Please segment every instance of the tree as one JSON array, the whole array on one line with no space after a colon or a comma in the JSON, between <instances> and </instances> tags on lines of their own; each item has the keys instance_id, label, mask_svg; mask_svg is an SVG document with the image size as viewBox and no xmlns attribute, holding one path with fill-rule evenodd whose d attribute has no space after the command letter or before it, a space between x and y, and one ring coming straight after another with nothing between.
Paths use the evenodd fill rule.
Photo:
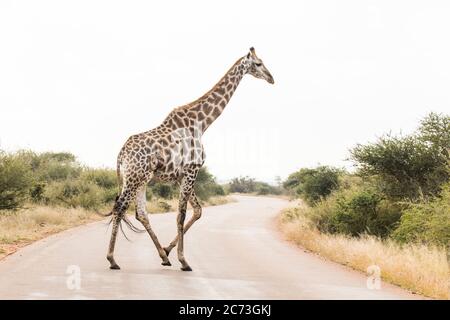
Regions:
<instances>
[{"instance_id":1,"label":"tree","mask_svg":"<svg viewBox=\"0 0 450 320\"><path fill-rule=\"evenodd\" d=\"M421 125L419 128L419 136L422 140L430 143L438 149L445 156L449 159L450 147L450 116L434 113L432 112L421 121Z\"/></svg>"},{"instance_id":2,"label":"tree","mask_svg":"<svg viewBox=\"0 0 450 320\"><path fill-rule=\"evenodd\" d=\"M255 181L253 178L247 177L241 177L237 178L233 178L229 184L229 190L230 192L243 193L250 193L255 192L255 188L256 186Z\"/></svg>"},{"instance_id":3,"label":"tree","mask_svg":"<svg viewBox=\"0 0 450 320\"><path fill-rule=\"evenodd\" d=\"M319 200L329 195L334 190L338 188L339 184L339 177L342 171L336 168L325 166L320 166L316 168L303 168L289 176L283 185L287 189L296 190L294 191L310 204L314 204Z\"/></svg>"},{"instance_id":4,"label":"tree","mask_svg":"<svg viewBox=\"0 0 450 320\"><path fill-rule=\"evenodd\" d=\"M203 200L207 200L209 197L217 195L224 195L225 193L223 187L216 182L216 178L210 173L206 167L201 167L198 173L195 184L195 192L198 197Z\"/></svg>"},{"instance_id":5,"label":"tree","mask_svg":"<svg viewBox=\"0 0 450 320\"><path fill-rule=\"evenodd\" d=\"M423 120L417 132L411 135L398 137L390 135L382 136L377 142L365 145L357 145L351 152L351 158L359 169L360 174L364 176L375 176L381 189L385 194L394 199L415 199L432 196L439 194L442 185L449 179L448 168L449 157L448 153L450 137L449 117L432 113Z\"/></svg>"}]
</instances>

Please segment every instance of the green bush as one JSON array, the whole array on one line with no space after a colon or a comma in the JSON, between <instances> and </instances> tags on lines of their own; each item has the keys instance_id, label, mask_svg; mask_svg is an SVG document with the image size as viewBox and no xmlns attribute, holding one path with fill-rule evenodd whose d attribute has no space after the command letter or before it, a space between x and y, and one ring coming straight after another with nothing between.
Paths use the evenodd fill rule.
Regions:
<instances>
[{"instance_id":1,"label":"green bush","mask_svg":"<svg viewBox=\"0 0 450 320\"><path fill-rule=\"evenodd\" d=\"M417 242L428 243L445 246L450 249L450 182L444 187L440 196L431 201L413 204L407 209L403 213L400 224L393 233L392 237L400 242Z\"/></svg>"},{"instance_id":2,"label":"green bush","mask_svg":"<svg viewBox=\"0 0 450 320\"><path fill-rule=\"evenodd\" d=\"M221 185L217 184L215 177L210 173L206 167L202 167L199 171L196 179L195 186L194 185L196 195L202 200L206 200L213 196L221 195L225 195L225 191Z\"/></svg>"},{"instance_id":3,"label":"green bush","mask_svg":"<svg viewBox=\"0 0 450 320\"><path fill-rule=\"evenodd\" d=\"M160 211L164 212L168 212L171 211L172 208L171 208L170 204L164 201L159 201L157 204Z\"/></svg>"},{"instance_id":4,"label":"green bush","mask_svg":"<svg viewBox=\"0 0 450 320\"><path fill-rule=\"evenodd\" d=\"M70 207L82 207L88 209L99 209L106 201L105 191L103 190L94 183L82 180L67 180L63 181L57 181L53 182L47 186L44 193L44 197L46 204Z\"/></svg>"},{"instance_id":5,"label":"green bush","mask_svg":"<svg viewBox=\"0 0 450 320\"><path fill-rule=\"evenodd\" d=\"M387 202L378 194L370 190L363 190L349 198L338 198L336 210L330 220L330 231L347 234L354 236L358 236L365 233L382 237L386 237L394 228L400 217L400 209L395 206L391 203Z\"/></svg>"},{"instance_id":6,"label":"green bush","mask_svg":"<svg viewBox=\"0 0 450 320\"><path fill-rule=\"evenodd\" d=\"M29 194L32 202L42 202L46 186L53 181L60 181L68 179L76 179L80 176L82 169L79 164L75 161L75 156L69 153L59 153L47 152L39 154L26 150L21 150L11 154L10 156L20 160L27 165L33 180L33 184L30 189Z\"/></svg>"},{"instance_id":7,"label":"green bush","mask_svg":"<svg viewBox=\"0 0 450 320\"><path fill-rule=\"evenodd\" d=\"M118 185L118 180L116 172L114 170L106 169L96 169L86 168L83 172L81 178L94 183L98 186L105 189L117 189Z\"/></svg>"},{"instance_id":8,"label":"green bush","mask_svg":"<svg viewBox=\"0 0 450 320\"><path fill-rule=\"evenodd\" d=\"M178 187L174 186L175 185L165 183L155 182L151 181L149 185L149 189L151 190L151 194L157 198L170 199L177 195L178 191Z\"/></svg>"},{"instance_id":9,"label":"green bush","mask_svg":"<svg viewBox=\"0 0 450 320\"><path fill-rule=\"evenodd\" d=\"M259 195L278 195L283 193L282 187L278 186L274 186L269 184L265 182L257 181L255 179L248 177L240 177L232 179L230 183L226 186L227 192L244 193L255 193Z\"/></svg>"},{"instance_id":10,"label":"green bush","mask_svg":"<svg viewBox=\"0 0 450 320\"><path fill-rule=\"evenodd\" d=\"M22 150L14 154L15 156L20 158L27 162L33 172L36 181L44 182L56 181L79 177L82 171L81 166L77 163L74 155L69 153L61 152L56 153L52 152L48 152L37 154L31 151Z\"/></svg>"},{"instance_id":11,"label":"green bush","mask_svg":"<svg viewBox=\"0 0 450 320\"><path fill-rule=\"evenodd\" d=\"M256 187L255 187L257 196L258 195L279 195L283 193L283 191L281 187L274 186L264 182L256 182Z\"/></svg>"},{"instance_id":12,"label":"green bush","mask_svg":"<svg viewBox=\"0 0 450 320\"><path fill-rule=\"evenodd\" d=\"M259 186L258 186L257 190L257 194L260 195L267 195L272 193L272 189L270 185L264 184Z\"/></svg>"},{"instance_id":13,"label":"green bush","mask_svg":"<svg viewBox=\"0 0 450 320\"><path fill-rule=\"evenodd\" d=\"M80 178L81 180L86 181L90 183L94 183L97 186L103 190L103 194L104 202L107 203L115 200L118 193L118 187L117 174L114 170L106 169L92 169L87 168L83 172Z\"/></svg>"},{"instance_id":14,"label":"green bush","mask_svg":"<svg viewBox=\"0 0 450 320\"><path fill-rule=\"evenodd\" d=\"M235 178L231 180L232 181L228 184L228 188L229 192L234 193L251 193L255 192L256 186L256 184L255 179L248 177L238 177L240 178Z\"/></svg>"},{"instance_id":15,"label":"green bush","mask_svg":"<svg viewBox=\"0 0 450 320\"><path fill-rule=\"evenodd\" d=\"M31 188L33 187L33 179L30 168L26 162L21 158L1 152L0 155L0 210L5 210L7 209L12 210L17 209L22 206L29 197Z\"/></svg>"},{"instance_id":16,"label":"green bush","mask_svg":"<svg viewBox=\"0 0 450 320\"><path fill-rule=\"evenodd\" d=\"M347 190L343 189L335 192L327 198L317 202L315 206L310 208L308 215L309 217L321 231L331 233L341 233L353 236L358 236L364 234L368 234L383 237L388 236L396 226L401 216L401 207L393 202L385 199L378 193L370 188L354 186Z\"/></svg>"},{"instance_id":17,"label":"green bush","mask_svg":"<svg viewBox=\"0 0 450 320\"><path fill-rule=\"evenodd\" d=\"M321 166L312 169L308 168L303 168L296 172L290 175L284 183L284 187L289 190L295 190L296 194L300 195L308 204L313 205L321 199L326 197L339 187L339 177L343 171L336 168L325 166Z\"/></svg>"}]
</instances>

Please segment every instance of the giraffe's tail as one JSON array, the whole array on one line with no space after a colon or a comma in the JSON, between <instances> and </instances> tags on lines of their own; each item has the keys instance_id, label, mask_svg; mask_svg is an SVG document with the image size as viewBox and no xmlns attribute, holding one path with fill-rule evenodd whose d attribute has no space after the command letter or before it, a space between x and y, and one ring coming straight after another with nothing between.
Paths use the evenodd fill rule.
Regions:
<instances>
[{"instance_id":1,"label":"giraffe's tail","mask_svg":"<svg viewBox=\"0 0 450 320\"><path fill-rule=\"evenodd\" d=\"M121 232L128 241L130 241L130 240L127 236L123 228L122 221L123 221L128 228L132 231L136 233L142 233L147 231L145 229L141 229L137 227L130 221L126 215L127 214L124 214L120 216L119 225ZM106 214L99 214L105 217L114 215L112 210L110 213ZM110 222L109 220L108 224L109 226L112 222L114 218L115 217L111 217Z\"/></svg>"},{"instance_id":2,"label":"giraffe's tail","mask_svg":"<svg viewBox=\"0 0 450 320\"><path fill-rule=\"evenodd\" d=\"M141 229L137 227L127 218L127 217L125 213L122 217L121 222L123 221L127 226L130 230L136 233L142 233L147 231L145 229Z\"/></svg>"},{"instance_id":3,"label":"giraffe's tail","mask_svg":"<svg viewBox=\"0 0 450 320\"><path fill-rule=\"evenodd\" d=\"M120 228L122 233L127 240L129 240L126 235L123 229L122 225L122 221L126 224L128 228L134 232L139 233L145 232L147 230L140 229L137 227L127 218L126 213L125 213L121 215L120 224ZM122 156L123 148L122 148L119 153L117 158L116 169L117 178L118 186L118 193L115 200L117 202L119 198L122 191L121 180L121 172ZM114 213L113 212L112 210L110 213L105 216L110 216ZM112 219L112 217L110 222L111 224Z\"/></svg>"},{"instance_id":4,"label":"giraffe's tail","mask_svg":"<svg viewBox=\"0 0 450 320\"><path fill-rule=\"evenodd\" d=\"M119 196L120 196L121 190L121 175L120 170L122 162L122 150L124 149L121 149L119 153L117 158L116 169L117 178L118 186L118 194L116 198L116 202L117 201Z\"/></svg>"},{"instance_id":5,"label":"giraffe's tail","mask_svg":"<svg viewBox=\"0 0 450 320\"><path fill-rule=\"evenodd\" d=\"M145 229L141 229L135 226L128 218L126 214L126 212L123 212L125 213L119 215L120 218L119 223L120 229L122 233L127 240L129 240L129 239L125 233L122 226L122 220L128 228L132 231L136 233L142 233L147 231ZM114 212L114 208L112 211L106 214L102 214L98 212L96 213L104 217L112 216L108 224L109 225L111 224L114 218L113 216ZM116 203L119 198L119 195L115 198Z\"/></svg>"}]
</instances>

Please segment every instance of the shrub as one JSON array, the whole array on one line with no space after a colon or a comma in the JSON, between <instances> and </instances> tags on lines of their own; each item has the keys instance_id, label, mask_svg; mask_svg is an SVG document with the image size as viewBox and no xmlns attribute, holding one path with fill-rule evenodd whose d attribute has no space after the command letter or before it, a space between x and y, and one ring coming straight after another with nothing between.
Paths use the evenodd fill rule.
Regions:
<instances>
[{"instance_id":1,"label":"shrub","mask_svg":"<svg viewBox=\"0 0 450 320\"><path fill-rule=\"evenodd\" d=\"M393 238L400 242L417 242L434 244L438 245L442 245L450 249L450 182L443 189L441 195L428 202L411 204L409 208L405 210L401 218L401 222L397 229L393 233Z\"/></svg>"},{"instance_id":2,"label":"shrub","mask_svg":"<svg viewBox=\"0 0 450 320\"><path fill-rule=\"evenodd\" d=\"M10 155L2 152L0 155L0 210L10 209L14 210L20 208L28 198L33 182L31 171L27 163L20 158L13 155Z\"/></svg>"},{"instance_id":3,"label":"shrub","mask_svg":"<svg viewBox=\"0 0 450 320\"><path fill-rule=\"evenodd\" d=\"M399 220L401 215L401 207L391 201L384 199L382 195L367 187L353 186L349 189L342 189L335 192L327 198L316 203L316 206L312 207L308 210L308 215L311 220L321 231L331 233L340 233L355 236L359 236L363 234L368 234L381 237L385 237L389 235L395 227Z\"/></svg>"},{"instance_id":4,"label":"shrub","mask_svg":"<svg viewBox=\"0 0 450 320\"><path fill-rule=\"evenodd\" d=\"M164 201L159 201L157 204L157 205L159 209L158 211L165 212L169 212L171 209L171 205L168 203Z\"/></svg>"},{"instance_id":5,"label":"shrub","mask_svg":"<svg viewBox=\"0 0 450 320\"><path fill-rule=\"evenodd\" d=\"M149 185L150 186L151 194L155 196L156 197L166 199L171 199L176 195L178 188L172 185L164 183L156 182L151 181Z\"/></svg>"},{"instance_id":6,"label":"shrub","mask_svg":"<svg viewBox=\"0 0 450 320\"><path fill-rule=\"evenodd\" d=\"M264 182L257 182L255 187L257 195L278 195L282 194L283 191L282 188L275 186L269 184Z\"/></svg>"},{"instance_id":7,"label":"shrub","mask_svg":"<svg viewBox=\"0 0 450 320\"><path fill-rule=\"evenodd\" d=\"M82 207L88 209L99 209L106 201L105 191L92 182L90 182L79 179L77 180L73 180L57 181L53 182L46 187L44 194L44 199L47 204L71 207Z\"/></svg>"},{"instance_id":8,"label":"shrub","mask_svg":"<svg viewBox=\"0 0 450 320\"><path fill-rule=\"evenodd\" d=\"M255 193L259 195L278 195L283 193L282 187L278 186L274 186L265 182L257 181L255 179L248 177L241 177L232 179L230 183L226 186L227 192L246 193Z\"/></svg>"},{"instance_id":9,"label":"shrub","mask_svg":"<svg viewBox=\"0 0 450 320\"><path fill-rule=\"evenodd\" d=\"M210 197L218 195L225 195L225 191L224 191L223 187L217 184L215 177L210 173L206 167L204 167L199 170L195 184L195 192L198 197L202 200L208 200Z\"/></svg>"},{"instance_id":10,"label":"shrub","mask_svg":"<svg viewBox=\"0 0 450 320\"><path fill-rule=\"evenodd\" d=\"M379 194L370 190L362 190L348 198L338 197L336 210L330 218L329 230L334 232L347 234L353 236L358 236L365 233L382 237L389 235L400 217L400 212L399 208L383 199Z\"/></svg>"},{"instance_id":11,"label":"shrub","mask_svg":"<svg viewBox=\"0 0 450 320\"><path fill-rule=\"evenodd\" d=\"M383 193L396 200L408 199L412 200L427 197L432 197L439 194L442 185L449 180L448 168L450 141L450 117L431 114L423 120L416 134L403 137L397 137L389 135L384 136L374 143L366 145L358 145L351 152L351 157L360 170L361 174L367 176L377 176L378 184Z\"/></svg>"},{"instance_id":12,"label":"shrub","mask_svg":"<svg viewBox=\"0 0 450 320\"><path fill-rule=\"evenodd\" d=\"M17 156L28 162L37 181L42 182L58 181L73 178L79 177L82 171L81 166L77 163L74 155L69 153L61 152L56 153L54 152L47 152L39 154L29 151L22 150L16 153Z\"/></svg>"},{"instance_id":13,"label":"shrub","mask_svg":"<svg viewBox=\"0 0 450 320\"><path fill-rule=\"evenodd\" d=\"M259 185L257 189L257 194L260 195L266 195L271 194L272 190L271 186L267 184L261 184L263 185Z\"/></svg>"},{"instance_id":14,"label":"shrub","mask_svg":"<svg viewBox=\"0 0 450 320\"><path fill-rule=\"evenodd\" d=\"M68 179L75 179L79 177L82 171L82 169L79 164L75 161L75 156L69 153L61 152L57 153L51 152L47 152L39 154L26 150L21 150L11 155L27 164L33 179L33 185L30 189L30 196L32 201L39 202L43 200L43 195L47 184L51 183L53 181L60 181Z\"/></svg>"},{"instance_id":15,"label":"shrub","mask_svg":"<svg viewBox=\"0 0 450 320\"><path fill-rule=\"evenodd\" d=\"M296 194L300 195L305 201L312 205L313 205L319 200L328 196L331 192L339 187L339 177L342 172L342 170L326 166L321 166L312 169L308 168L303 168L296 172L290 175L284 183L284 187L291 190L295 190Z\"/></svg>"},{"instance_id":16,"label":"shrub","mask_svg":"<svg viewBox=\"0 0 450 320\"><path fill-rule=\"evenodd\" d=\"M115 171L110 169L92 169L88 168L83 171L82 178L86 180L94 183L98 186L105 189L116 189L118 185L117 176Z\"/></svg>"},{"instance_id":17,"label":"shrub","mask_svg":"<svg viewBox=\"0 0 450 320\"><path fill-rule=\"evenodd\" d=\"M118 193L118 186L117 175L114 170L106 169L91 169L87 168L83 172L80 178L84 181L88 182L93 183L103 190L103 194L104 202L114 201Z\"/></svg>"},{"instance_id":18,"label":"shrub","mask_svg":"<svg viewBox=\"0 0 450 320\"><path fill-rule=\"evenodd\" d=\"M231 181L228 185L229 192L236 193L251 193L255 191L256 184L254 179L249 177L238 177L240 178L235 178L231 180Z\"/></svg>"}]
</instances>

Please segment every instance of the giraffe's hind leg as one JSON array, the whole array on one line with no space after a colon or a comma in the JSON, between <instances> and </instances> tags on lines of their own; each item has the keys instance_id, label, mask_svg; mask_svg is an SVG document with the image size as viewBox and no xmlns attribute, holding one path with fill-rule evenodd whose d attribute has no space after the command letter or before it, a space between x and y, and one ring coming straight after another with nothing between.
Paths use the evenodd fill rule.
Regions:
<instances>
[{"instance_id":1,"label":"giraffe's hind leg","mask_svg":"<svg viewBox=\"0 0 450 320\"><path fill-rule=\"evenodd\" d=\"M114 256L114 250L117 237L118 227L119 227L120 219L119 215L117 213L113 213L112 222L113 226L112 227L112 231L107 258L107 259L110 263L110 269L120 269L119 265L115 262Z\"/></svg>"},{"instance_id":2,"label":"giraffe's hind leg","mask_svg":"<svg viewBox=\"0 0 450 320\"><path fill-rule=\"evenodd\" d=\"M150 225L148 217L146 210L146 185L139 188L136 198L136 219L141 222L147 231L153 242L162 260L162 265L167 266L172 266L168 258L166 253L162 247L156 235Z\"/></svg>"},{"instance_id":3,"label":"giraffe's hind leg","mask_svg":"<svg viewBox=\"0 0 450 320\"><path fill-rule=\"evenodd\" d=\"M120 269L119 265L115 262L114 255L114 250L116 242L119 225L123 216L128 208L131 200L135 194L135 190L128 188L124 188L116 201L113 209L112 220L113 225L112 230L108 253L107 255L107 259L110 263L110 269Z\"/></svg>"},{"instance_id":4,"label":"giraffe's hind leg","mask_svg":"<svg viewBox=\"0 0 450 320\"><path fill-rule=\"evenodd\" d=\"M193 215L189 221L188 221L184 227L184 234L188 231L191 226L201 217L202 213L202 208L197 197L196 196L194 191L193 191L189 199L189 203L190 203L193 209ZM170 252L176 245L178 241L178 234L173 241L166 247L165 246L164 250L168 256Z\"/></svg>"}]
</instances>

